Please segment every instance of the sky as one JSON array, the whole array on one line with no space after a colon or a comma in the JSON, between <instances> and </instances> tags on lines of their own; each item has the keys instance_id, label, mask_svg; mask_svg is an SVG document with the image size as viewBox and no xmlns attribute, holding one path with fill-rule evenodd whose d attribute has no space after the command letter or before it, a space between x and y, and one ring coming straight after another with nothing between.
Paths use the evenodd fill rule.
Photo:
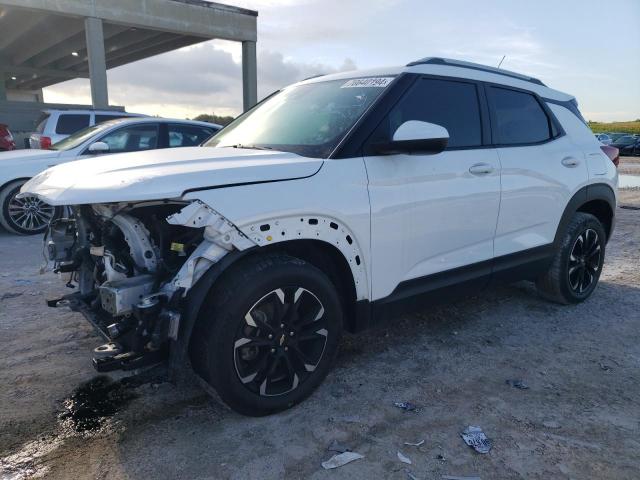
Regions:
<instances>
[{"instance_id":1,"label":"sky","mask_svg":"<svg viewBox=\"0 0 640 480\"><path fill-rule=\"evenodd\" d=\"M575 95L585 118L598 121L622 121L640 119L640 0L437 0L238 0L229 4L258 10L258 98L311 75L363 68L399 65L427 56L442 56L496 66L504 55L503 68L539 78L548 86ZM215 113L219 115L237 115L242 110L241 48L239 43L213 40L108 70L110 104L126 106L127 111L177 118L192 118L200 113ZM44 89L45 102L91 103L88 79L75 79Z\"/></svg>"}]
</instances>

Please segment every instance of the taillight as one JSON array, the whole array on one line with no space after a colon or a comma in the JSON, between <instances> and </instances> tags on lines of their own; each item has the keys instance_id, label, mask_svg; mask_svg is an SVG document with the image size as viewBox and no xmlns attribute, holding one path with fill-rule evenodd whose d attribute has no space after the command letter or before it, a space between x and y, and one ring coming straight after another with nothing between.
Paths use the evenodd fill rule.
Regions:
<instances>
[{"instance_id":1,"label":"taillight","mask_svg":"<svg viewBox=\"0 0 640 480\"><path fill-rule=\"evenodd\" d=\"M50 149L50 148L52 144L51 138L46 136L41 136L40 139L40 148L43 149Z\"/></svg>"},{"instance_id":2,"label":"taillight","mask_svg":"<svg viewBox=\"0 0 640 480\"><path fill-rule=\"evenodd\" d=\"M613 163L616 167L617 168L619 164L619 149L615 147L613 147L609 145L601 145L600 147L601 149Z\"/></svg>"}]
</instances>

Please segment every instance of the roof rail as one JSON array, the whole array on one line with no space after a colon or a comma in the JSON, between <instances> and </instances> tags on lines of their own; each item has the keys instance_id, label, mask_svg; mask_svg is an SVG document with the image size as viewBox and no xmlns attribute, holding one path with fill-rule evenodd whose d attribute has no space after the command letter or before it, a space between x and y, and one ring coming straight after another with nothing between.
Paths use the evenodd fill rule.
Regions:
<instances>
[{"instance_id":1,"label":"roof rail","mask_svg":"<svg viewBox=\"0 0 640 480\"><path fill-rule=\"evenodd\" d=\"M407 64L407 66L426 65L441 65L465 68L477 70L501 75L510 77L544 86L547 86L537 78L531 77L514 72L484 65L459 60L436 57L426 57Z\"/></svg>"},{"instance_id":2,"label":"roof rail","mask_svg":"<svg viewBox=\"0 0 640 480\"><path fill-rule=\"evenodd\" d=\"M321 77L327 75L323 73L319 73L321 74L316 74L306 78L300 81L305 81L316 78Z\"/></svg>"}]
</instances>

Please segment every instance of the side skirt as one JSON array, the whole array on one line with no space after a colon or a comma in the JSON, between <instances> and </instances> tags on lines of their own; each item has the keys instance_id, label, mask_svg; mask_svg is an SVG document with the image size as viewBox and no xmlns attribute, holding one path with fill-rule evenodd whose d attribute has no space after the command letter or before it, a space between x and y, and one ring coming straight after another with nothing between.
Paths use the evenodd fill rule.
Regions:
<instances>
[{"instance_id":1,"label":"side skirt","mask_svg":"<svg viewBox=\"0 0 640 480\"><path fill-rule=\"evenodd\" d=\"M396 316L428 307L450 302L450 301L478 293L490 286L524 280L533 280L547 269L552 260L554 251L553 243L470 265L403 282L388 296L371 302L367 300L357 301L354 333L370 328Z\"/></svg>"}]
</instances>

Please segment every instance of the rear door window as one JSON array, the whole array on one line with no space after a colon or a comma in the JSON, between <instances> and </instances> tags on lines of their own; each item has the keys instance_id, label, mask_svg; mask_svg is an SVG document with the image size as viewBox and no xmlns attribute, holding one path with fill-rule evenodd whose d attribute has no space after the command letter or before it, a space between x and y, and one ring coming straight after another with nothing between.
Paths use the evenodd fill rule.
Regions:
<instances>
[{"instance_id":1,"label":"rear door window","mask_svg":"<svg viewBox=\"0 0 640 480\"><path fill-rule=\"evenodd\" d=\"M204 127L191 125L177 124L171 124L168 126L169 144L170 148L178 147L195 146L199 145L215 133L215 129Z\"/></svg>"},{"instance_id":2,"label":"rear door window","mask_svg":"<svg viewBox=\"0 0 640 480\"><path fill-rule=\"evenodd\" d=\"M423 78L418 81L401 99L374 133L372 141L388 141L400 125L409 120L417 120L436 124L446 128L450 136L447 148L473 147L482 145L482 134L480 110L476 84L466 82Z\"/></svg>"},{"instance_id":3,"label":"rear door window","mask_svg":"<svg viewBox=\"0 0 640 480\"><path fill-rule=\"evenodd\" d=\"M69 135L74 133L89 126L90 122L90 114L60 114L58 120L55 132L58 134L62 134Z\"/></svg>"},{"instance_id":4,"label":"rear door window","mask_svg":"<svg viewBox=\"0 0 640 480\"><path fill-rule=\"evenodd\" d=\"M99 140L109 145L109 152L113 153L130 152L155 149L158 148L158 124L149 124L129 126L121 128L107 134Z\"/></svg>"},{"instance_id":5,"label":"rear door window","mask_svg":"<svg viewBox=\"0 0 640 480\"><path fill-rule=\"evenodd\" d=\"M497 87L488 87L489 100L493 111L494 142L500 145L515 145L539 143L548 140L552 137L552 125L547 115L534 95L528 93Z\"/></svg>"}]
</instances>

